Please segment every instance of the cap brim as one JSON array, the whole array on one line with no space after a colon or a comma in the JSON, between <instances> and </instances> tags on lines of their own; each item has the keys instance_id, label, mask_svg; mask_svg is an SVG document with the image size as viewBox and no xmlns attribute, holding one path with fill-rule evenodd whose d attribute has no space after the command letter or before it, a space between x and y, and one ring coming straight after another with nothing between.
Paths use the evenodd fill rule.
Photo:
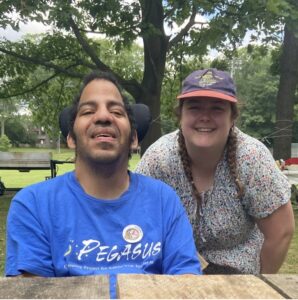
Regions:
<instances>
[{"instance_id":1,"label":"cap brim","mask_svg":"<svg viewBox=\"0 0 298 300\"><path fill-rule=\"evenodd\" d=\"M237 101L237 99L236 98L223 93L218 92L209 90L197 90L199 91L195 91L179 95L178 97L177 95L177 99L194 98L199 97L203 97L214 98L228 101L236 103Z\"/></svg>"}]
</instances>

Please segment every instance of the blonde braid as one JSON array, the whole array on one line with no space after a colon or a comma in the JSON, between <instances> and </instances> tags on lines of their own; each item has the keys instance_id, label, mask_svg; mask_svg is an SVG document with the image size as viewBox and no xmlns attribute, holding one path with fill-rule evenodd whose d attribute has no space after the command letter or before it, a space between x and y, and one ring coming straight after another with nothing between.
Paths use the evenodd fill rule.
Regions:
<instances>
[{"instance_id":1,"label":"blonde braid","mask_svg":"<svg viewBox=\"0 0 298 300\"><path fill-rule=\"evenodd\" d=\"M197 214L199 211L198 207L199 208L201 200L201 196L194 183L191 168L191 164L189 155L188 155L183 134L182 135L182 131L180 128L178 138L179 152L184 170L185 173L187 178L191 184L193 197L196 199L197 203Z\"/></svg>"},{"instance_id":2,"label":"blonde braid","mask_svg":"<svg viewBox=\"0 0 298 300\"><path fill-rule=\"evenodd\" d=\"M230 132L227 143L227 158L229 169L230 169L230 173L237 187L237 194L238 198L242 198L244 191L244 189L242 184L238 178L237 165L237 158L236 154L237 146L237 138L234 131L234 126L233 126L230 131Z\"/></svg>"}]
</instances>

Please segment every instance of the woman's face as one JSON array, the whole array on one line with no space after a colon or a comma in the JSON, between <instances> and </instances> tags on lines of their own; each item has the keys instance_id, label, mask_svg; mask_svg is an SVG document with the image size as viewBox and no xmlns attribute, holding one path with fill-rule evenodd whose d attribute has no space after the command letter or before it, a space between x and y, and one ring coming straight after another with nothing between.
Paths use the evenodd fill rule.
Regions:
<instances>
[{"instance_id":1,"label":"woman's face","mask_svg":"<svg viewBox=\"0 0 298 300\"><path fill-rule=\"evenodd\" d=\"M193 99L179 100L183 102L180 123L187 149L190 151L200 149L223 151L226 144L230 129L233 125L234 120L232 118L231 103L227 101L209 98L197 98Z\"/></svg>"}]
</instances>

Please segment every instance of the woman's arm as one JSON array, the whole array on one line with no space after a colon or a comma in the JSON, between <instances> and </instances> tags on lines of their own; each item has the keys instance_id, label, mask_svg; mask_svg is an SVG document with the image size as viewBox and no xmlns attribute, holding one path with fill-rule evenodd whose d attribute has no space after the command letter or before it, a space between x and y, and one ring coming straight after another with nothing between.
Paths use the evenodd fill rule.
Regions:
<instances>
[{"instance_id":1,"label":"woman's arm","mask_svg":"<svg viewBox=\"0 0 298 300\"><path fill-rule=\"evenodd\" d=\"M260 273L266 274L270 274L277 273L282 264L285 259L295 228L295 224L293 211L290 200L287 204L283 205L266 218L256 219L257 224L264 236L264 242L261 251L260 259L261 261L261 268Z\"/></svg>"}]
</instances>

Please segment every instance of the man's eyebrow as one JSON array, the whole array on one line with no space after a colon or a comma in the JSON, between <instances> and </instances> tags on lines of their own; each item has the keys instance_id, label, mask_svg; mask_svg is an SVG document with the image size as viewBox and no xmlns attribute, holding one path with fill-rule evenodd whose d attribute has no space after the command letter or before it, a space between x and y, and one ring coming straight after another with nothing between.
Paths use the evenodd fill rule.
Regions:
<instances>
[{"instance_id":1,"label":"man's eyebrow","mask_svg":"<svg viewBox=\"0 0 298 300\"><path fill-rule=\"evenodd\" d=\"M93 100L87 100L89 101L85 101L79 104L78 109L78 110L85 106L87 106L96 107L97 105L97 101ZM111 107L118 106L124 109L125 109L125 107L124 103L120 102L116 100L109 100L107 104L108 107Z\"/></svg>"},{"instance_id":2,"label":"man's eyebrow","mask_svg":"<svg viewBox=\"0 0 298 300\"><path fill-rule=\"evenodd\" d=\"M85 106L90 106L94 107L96 106L96 102L92 100L88 100L90 101L84 101L86 102L79 103L78 108L78 110Z\"/></svg>"},{"instance_id":3,"label":"man's eyebrow","mask_svg":"<svg viewBox=\"0 0 298 300\"><path fill-rule=\"evenodd\" d=\"M109 107L118 106L124 109L125 109L125 105L124 105L123 101L120 102L116 100L111 99L110 101L109 99L107 106Z\"/></svg>"}]
</instances>

